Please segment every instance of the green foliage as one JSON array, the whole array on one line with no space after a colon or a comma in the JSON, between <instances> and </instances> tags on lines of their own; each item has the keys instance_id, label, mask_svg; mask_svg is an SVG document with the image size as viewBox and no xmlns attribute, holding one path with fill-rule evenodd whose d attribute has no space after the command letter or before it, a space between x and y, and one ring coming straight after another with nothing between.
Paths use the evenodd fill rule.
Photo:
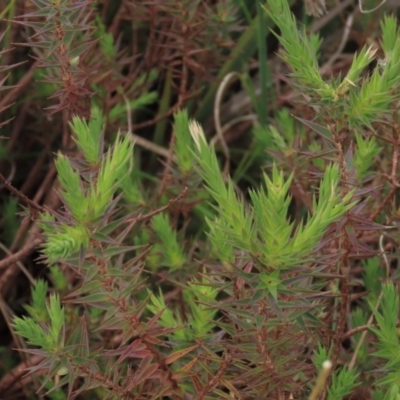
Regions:
<instances>
[{"instance_id":1,"label":"green foliage","mask_svg":"<svg viewBox=\"0 0 400 400\"><path fill-rule=\"evenodd\" d=\"M60 260L64 260L73 253L77 252L82 248L87 246L89 241L89 232L84 226L69 226L63 225L47 235L47 240L43 247L43 252L46 256L49 263Z\"/></svg>"},{"instance_id":2,"label":"green foliage","mask_svg":"<svg viewBox=\"0 0 400 400\"><path fill-rule=\"evenodd\" d=\"M353 336L356 343L358 343L362 340L360 349L357 355L357 359L361 365L365 364L368 359L368 346L366 341L362 339L362 333L358 333ZM355 328L367 325L368 319L367 315L361 308L357 308L352 314L352 326Z\"/></svg>"},{"instance_id":3,"label":"green foliage","mask_svg":"<svg viewBox=\"0 0 400 400\"><path fill-rule=\"evenodd\" d=\"M170 338L178 343L183 342L207 339L215 325L212 321L218 310L210 308L207 304L214 301L219 291L219 289L210 285L210 282L203 277L200 281L194 280L188 283L188 287L184 291L183 296L190 309L190 313L187 323L183 322L177 311L174 312L167 307L164 301L161 290L158 298L151 293L150 301L146 307L154 314L161 313L160 322L164 328L173 330Z\"/></svg>"},{"instance_id":4,"label":"green foliage","mask_svg":"<svg viewBox=\"0 0 400 400\"><path fill-rule=\"evenodd\" d=\"M140 97L129 102L129 110L138 110L148 105L153 103L157 98L157 92L150 92L145 94ZM119 103L110 111L109 115L110 121L114 121L122 117L122 116L126 116L126 104Z\"/></svg>"},{"instance_id":5,"label":"green foliage","mask_svg":"<svg viewBox=\"0 0 400 400\"><path fill-rule=\"evenodd\" d=\"M294 17L290 10L287 0L268 0L268 8L265 9L268 15L281 31L281 35L276 35L285 49L285 51L282 57L293 69L292 76L309 92L318 93L318 97L323 101L332 101L335 97L335 90L325 82L324 82L318 70L317 56L317 52L321 44L320 38L316 35L307 36L304 30L299 31Z\"/></svg>"},{"instance_id":6,"label":"green foliage","mask_svg":"<svg viewBox=\"0 0 400 400\"><path fill-rule=\"evenodd\" d=\"M382 148L378 146L378 145L374 136L369 139L364 139L360 133L359 135L356 131L355 136L357 144L357 150L355 156L355 162L357 169L357 179L361 180L361 179L365 178L369 170L373 164L375 156L381 152Z\"/></svg>"},{"instance_id":7,"label":"green foliage","mask_svg":"<svg viewBox=\"0 0 400 400\"><path fill-rule=\"evenodd\" d=\"M212 321L218 310L216 309L212 309L207 305L214 301L219 291L219 288L211 286L209 281L203 277L200 281L194 280L188 284L188 288L184 293L184 297L190 306L192 317L189 321L189 325L192 329L194 339L206 339L212 331L215 325Z\"/></svg>"},{"instance_id":8,"label":"green foliage","mask_svg":"<svg viewBox=\"0 0 400 400\"><path fill-rule=\"evenodd\" d=\"M364 81L360 89L356 91L352 90L350 94L348 113L351 125L360 126L360 123L370 126L371 121L377 121L384 112L388 111L390 103L394 99L392 90L400 71L400 62L398 58L400 55L400 37L399 30L396 29L394 17L386 17L382 23L383 40L382 45L384 49L386 58L384 64L381 63L382 68L376 68L369 80ZM374 56L375 51L368 51Z\"/></svg>"},{"instance_id":9,"label":"green foliage","mask_svg":"<svg viewBox=\"0 0 400 400\"><path fill-rule=\"evenodd\" d=\"M190 127L193 138L197 146L197 152L195 156L200 166L200 173L207 184L207 188L214 199L220 207L220 215L213 232L218 228L223 230L228 236L228 242L235 241L241 249L248 251L258 258L263 265L274 268L286 268L294 266L309 255L325 233L327 227L338 219L356 203L351 202L352 192L348 193L342 200L338 194L337 190L340 178L338 165L332 165L327 168L320 186L318 200L314 198L313 206L314 213L309 217L307 222L298 226L292 236L293 225L288 219L288 211L290 200L288 193L291 183L291 177L285 182L283 173L279 173L275 166L271 178L264 174L265 186L267 190L250 191L250 197L252 201L252 208L247 210L234 192L233 183L229 180L227 186L223 181L219 169L215 152L206 145L204 134L198 124L192 123ZM214 237L212 242L217 243L218 238Z\"/></svg>"},{"instance_id":10,"label":"green foliage","mask_svg":"<svg viewBox=\"0 0 400 400\"><path fill-rule=\"evenodd\" d=\"M94 220L104 214L109 203L124 177L124 169L129 162L133 149L133 145L129 136L127 134L124 138L120 139L120 135L118 135L115 144L112 149L109 150L104 158L100 168L96 183L92 182L90 186L90 190L88 198L90 206L88 212L90 219Z\"/></svg>"},{"instance_id":11,"label":"green foliage","mask_svg":"<svg viewBox=\"0 0 400 400\"><path fill-rule=\"evenodd\" d=\"M64 188L62 195L71 211L72 215L78 220L83 220L87 215L89 206L82 188L79 174L73 169L69 160L63 155L59 153L55 162L56 167L62 187Z\"/></svg>"},{"instance_id":12,"label":"green foliage","mask_svg":"<svg viewBox=\"0 0 400 400\"><path fill-rule=\"evenodd\" d=\"M130 160L129 166L127 163L125 169L123 173L123 178L120 183L120 188L122 191L124 198L128 204L137 205L144 204L144 198L140 184L140 177L138 173L138 168L134 164L137 160Z\"/></svg>"},{"instance_id":13,"label":"green foliage","mask_svg":"<svg viewBox=\"0 0 400 400\"><path fill-rule=\"evenodd\" d=\"M366 288L369 292L368 296L369 300L372 304L376 304L378 298L382 288L381 281L384 277L384 272L381 265L379 258L372 258L367 260L367 261L363 263L365 272L363 277L363 281Z\"/></svg>"},{"instance_id":14,"label":"green foliage","mask_svg":"<svg viewBox=\"0 0 400 400\"><path fill-rule=\"evenodd\" d=\"M26 305L25 308L28 312L33 321L38 322L48 322L49 317L46 308L46 299L48 290L48 286L45 281L40 279L36 283L36 284L32 289L32 305Z\"/></svg>"},{"instance_id":15,"label":"green foliage","mask_svg":"<svg viewBox=\"0 0 400 400\"><path fill-rule=\"evenodd\" d=\"M116 56L116 49L115 49L113 36L109 33L106 32L106 28L99 15L96 15L96 21L97 29L95 33L96 37L99 41L99 45L101 50L106 57L108 61L112 61Z\"/></svg>"},{"instance_id":16,"label":"green foliage","mask_svg":"<svg viewBox=\"0 0 400 400\"><path fill-rule=\"evenodd\" d=\"M148 310L155 314L161 313L159 321L162 326L173 331L171 335L173 339L179 342L189 341L191 337L190 332L184 325L181 319L178 314L173 313L171 309L166 306L161 289L158 297L151 293L150 301L147 305Z\"/></svg>"},{"instance_id":17,"label":"green foliage","mask_svg":"<svg viewBox=\"0 0 400 400\"><path fill-rule=\"evenodd\" d=\"M29 344L40 347L52 354L56 354L64 347L64 338L63 329L65 321L65 315L64 308L61 307L60 301L57 295L51 295L49 301L45 309L48 316L48 324L45 324L45 330L41 324L39 324L39 316L36 314L34 318L26 317L19 318L19 317L14 318L14 323L13 325L17 334L27 339ZM37 306L42 306L43 296L42 298L43 291L46 287L41 283L33 292L34 300L30 313ZM37 322L33 319L37 319Z\"/></svg>"},{"instance_id":18,"label":"green foliage","mask_svg":"<svg viewBox=\"0 0 400 400\"><path fill-rule=\"evenodd\" d=\"M384 386L388 390L385 395L384 399L393 399L400 395L399 373L400 361L400 346L398 338L397 325L397 321L399 313L399 298L398 291L392 283L383 285L383 295L380 309L380 313L371 303L371 307L379 328L370 327L371 331L375 334L379 341L376 344L378 350L375 354L375 356L388 360L385 367L386 371L386 376L377 382L379 386Z\"/></svg>"},{"instance_id":19,"label":"green foliage","mask_svg":"<svg viewBox=\"0 0 400 400\"><path fill-rule=\"evenodd\" d=\"M160 250L165 258L165 264L173 270L178 269L182 269L186 261L186 257L182 248L178 241L177 233L171 228L171 224L167 216L163 214L159 214L154 216L152 220L152 228L157 235L161 241L161 245Z\"/></svg>"},{"instance_id":20,"label":"green foliage","mask_svg":"<svg viewBox=\"0 0 400 400\"><path fill-rule=\"evenodd\" d=\"M336 370L332 376L332 380L330 386L328 390L327 400L341 400L348 395L352 393L352 390L360 383L356 383L356 380L359 374L355 371L350 371L345 367ZM328 352L319 342L317 349L314 352L314 364L319 370L325 362L331 358L333 349L332 347Z\"/></svg>"},{"instance_id":21,"label":"green foliage","mask_svg":"<svg viewBox=\"0 0 400 400\"><path fill-rule=\"evenodd\" d=\"M281 34L277 36L284 48L283 58L293 69L292 75L303 89L321 103L334 109L337 118L345 112L350 127L371 126L371 121L378 121L382 114L388 111L388 107L393 98L391 93L396 75L399 71L399 59L396 55L400 52L400 41L391 39L400 36L392 17L387 17L382 24L382 30L388 39L383 39L386 59L383 71L376 67L369 79L364 79L361 85L357 84L362 71L374 60L376 50L365 47L354 58L351 66L347 74L340 83L333 80L329 83L325 82L319 73L317 59L317 52L321 42L317 36L313 35L307 36L304 30L298 31L297 24L290 10L286 0L270 1L266 9L267 13L280 29Z\"/></svg>"},{"instance_id":22,"label":"green foliage","mask_svg":"<svg viewBox=\"0 0 400 400\"><path fill-rule=\"evenodd\" d=\"M157 98L157 92L152 91L144 93L137 98L130 100L124 98L124 101L118 103L112 108L108 114L108 118L111 123L117 120L125 120L127 113L127 106L128 108L128 112L139 110L150 104L154 103ZM139 88L145 84L151 85L157 77L157 72L154 70L152 70L142 75L137 78L129 89L131 92ZM123 88L120 85L117 89L119 93L123 94L124 92Z\"/></svg>"},{"instance_id":23,"label":"green foliage","mask_svg":"<svg viewBox=\"0 0 400 400\"><path fill-rule=\"evenodd\" d=\"M359 127L363 125L370 126L370 121L377 120L379 115L380 115L388 110L388 105L391 101L390 88L384 76L380 72L376 68L370 79L364 83L359 91L351 90L349 98L349 119L352 126Z\"/></svg>"},{"instance_id":24,"label":"green foliage","mask_svg":"<svg viewBox=\"0 0 400 400\"><path fill-rule=\"evenodd\" d=\"M55 265L50 266L50 273L51 277L54 287L58 292L62 293L67 291L68 287L68 282L59 265L55 264Z\"/></svg>"},{"instance_id":25,"label":"green foliage","mask_svg":"<svg viewBox=\"0 0 400 400\"><path fill-rule=\"evenodd\" d=\"M233 237L238 246L244 250L251 251L251 247L254 234L253 233L251 211L246 209L234 191L233 183L229 180L227 186L220 172L215 151L211 150L208 145L201 127L196 122L191 122L189 126L191 134L195 144L196 149L193 153L200 167L198 171L207 184L207 189L218 205L220 216L222 223L226 225L224 231L228 233L230 237Z\"/></svg>"},{"instance_id":26,"label":"green foliage","mask_svg":"<svg viewBox=\"0 0 400 400\"><path fill-rule=\"evenodd\" d=\"M70 161L64 156L59 154L55 162L61 184L64 190L61 194L75 221L74 226L64 224L52 229L45 226L55 219L47 214L42 215L42 226L46 233L47 239L43 251L49 262L65 259L72 254L86 247L89 241L89 233L87 225L102 216L111 202L112 198L126 176L126 168L130 160L133 148L133 144L127 134L122 140L118 134L115 144L100 161L99 167L96 162L101 148L101 142L99 141L102 116L97 112L98 120L89 125L75 117L73 127L77 137L76 142L81 149L89 165L93 165L97 173L96 179L84 184L81 180L79 172L73 169ZM93 131L93 137L91 137L90 127Z\"/></svg>"},{"instance_id":27,"label":"green foliage","mask_svg":"<svg viewBox=\"0 0 400 400\"><path fill-rule=\"evenodd\" d=\"M101 133L104 121L98 107L92 107L92 118L88 125L86 121L82 120L77 117L73 117L71 127L76 135L74 139L84 155L86 160L91 164L96 165L100 162L101 153L100 152L99 143L101 139Z\"/></svg>"},{"instance_id":28,"label":"green foliage","mask_svg":"<svg viewBox=\"0 0 400 400\"><path fill-rule=\"evenodd\" d=\"M324 347L323 347L321 343L318 343L317 347L314 351L314 358L313 362L316 368L320 369L323 364L325 361L330 359L332 354L332 348L328 350Z\"/></svg>"},{"instance_id":29,"label":"green foliage","mask_svg":"<svg viewBox=\"0 0 400 400\"><path fill-rule=\"evenodd\" d=\"M26 274L45 276L32 287L32 303L24 306L25 315L13 318L12 329L33 348L24 350L41 359L28 368L32 374L38 373L41 387L34 390L50 398L115 399L248 399L320 398L331 400L362 397L357 386L364 384L375 399L400 399L399 298L397 291L398 210L397 183L400 32L395 16L385 16L380 24L382 52L368 43L345 65L347 58L329 57L332 30L337 32L339 18L333 18L319 36L298 25L287 0L268 0L265 8L248 0L220 2L136 2L133 13L129 4L93 4L88 0L74 2L34 0L35 10L13 22L34 34L28 42L46 76L44 85L37 81L30 98L45 103L44 96L59 97L60 103L48 110L64 112L41 120L44 129L54 123L54 133L44 139L48 153L61 143L55 162L61 207L51 207L40 189L31 201L32 186L20 183L20 169L13 183L1 182L23 203L24 214L40 228L42 258L49 269L31 268L35 260L27 260ZM245 105L238 112L233 103L214 102L215 93L228 72L237 70L250 99L242 94L234 99ZM30 249L30 243L18 252L15 247L28 229L23 224L1 264L0 287ZM283 46L279 63L265 52L267 25ZM35 119L30 102L18 102L11 110L21 112L21 121ZM378 38L378 21L370 20L369 35ZM221 120L222 134L213 130L212 118ZM288 77L282 77L282 60L292 70ZM6 235L13 221L4 217L2 228ZM226 98L240 86L223 87ZM4 362L10 368L17 364L17 356ZM258 48L259 63L249 63ZM266 96L274 85L277 98ZM34 122L25 128L37 134ZM4 145L1 159L10 159ZM204 129L190 118L196 114ZM10 345L1 351L6 359ZM61 142L56 133L66 132ZM34 224L28 231L38 235ZM42 76L33 70L35 81Z\"/></svg>"},{"instance_id":30,"label":"green foliage","mask_svg":"<svg viewBox=\"0 0 400 400\"><path fill-rule=\"evenodd\" d=\"M192 146L192 142L190 138L190 134L188 128L188 124L189 122L187 110L183 110L177 112L174 116L175 125L174 126L174 132L176 136L175 152L177 157L177 164L181 171L185 174L189 173L193 167L193 158L189 150Z\"/></svg>"},{"instance_id":31,"label":"green foliage","mask_svg":"<svg viewBox=\"0 0 400 400\"><path fill-rule=\"evenodd\" d=\"M222 219L217 218L212 222L209 220L207 220L210 229L209 238L212 244L212 250L215 257L220 259L223 264L228 268L233 264L235 259L234 248L233 244L228 240L230 238L226 232L229 227L226 221Z\"/></svg>"},{"instance_id":32,"label":"green foliage","mask_svg":"<svg viewBox=\"0 0 400 400\"><path fill-rule=\"evenodd\" d=\"M333 374L331 386L328 390L328 400L342 400L345 396L349 395L356 386L361 383L355 383L358 375L356 371L350 371L346 368L341 368Z\"/></svg>"},{"instance_id":33,"label":"green foliage","mask_svg":"<svg viewBox=\"0 0 400 400\"><path fill-rule=\"evenodd\" d=\"M107 152L101 164L96 182L91 182L87 194L84 192L79 175L72 167L71 164L63 155L59 154L55 164L60 177L60 182L64 189L62 195L70 209L72 214L77 221L87 221L94 220L104 213L107 205L125 176L123 172L130 159L133 147L128 135L121 140L118 134L115 146ZM91 163L95 160L92 156L99 152L99 142L91 139L89 141L90 133L87 126L82 122L78 123L76 119L74 127L76 130L78 145L84 150L88 162ZM96 131L93 136L96 138Z\"/></svg>"},{"instance_id":34,"label":"green foliage","mask_svg":"<svg viewBox=\"0 0 400 400\"><path fill-rule=\"evenodd\" d=\"M355 86L359 79L361 72L369 65L373 58L375 54L371 47L369 48L364 47L359 54L354 57L351 67L346 76L340 84L336 92L337 96L342 96L348 92L350 88Z\"/></svg>"}]
</instances>

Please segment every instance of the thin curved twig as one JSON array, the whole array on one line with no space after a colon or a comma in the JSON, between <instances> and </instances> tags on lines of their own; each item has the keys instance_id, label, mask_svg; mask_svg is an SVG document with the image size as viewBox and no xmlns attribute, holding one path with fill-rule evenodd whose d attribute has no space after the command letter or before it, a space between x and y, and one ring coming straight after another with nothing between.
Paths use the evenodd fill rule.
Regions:
<instances>
[{"instance_id":1,"label":"thin curved twig","mask_svg":"<svg viewBox=\"0 0 400 400\"><path fill-rule=\"evenodd\" d=\"M381 7L381 6L385 4L387 0L382 0L380 4L374 8L370 10L363 10L362 5L362 0L358 0L360 12L366 14L366 13L370 13L375 11Z\"/></svg>"},{"instance_id":2,"label":"thin curved twig","mask_svg":"<svg viewBox=\"0 0 400 400\"><path fill-rule=\"evenodd\" d=\"M222 149L226 158L224 170L224 175L227 175L229 168L229 162L230 158L229 149L224 137L220 117L220 108L223 94L226 88L232 79L240 75L236 72L232 72L227 74L221 82L218 88L215 99L214 108L214 120L216 132L216 135L221 144Z\"/></svg>"}]
</instances>

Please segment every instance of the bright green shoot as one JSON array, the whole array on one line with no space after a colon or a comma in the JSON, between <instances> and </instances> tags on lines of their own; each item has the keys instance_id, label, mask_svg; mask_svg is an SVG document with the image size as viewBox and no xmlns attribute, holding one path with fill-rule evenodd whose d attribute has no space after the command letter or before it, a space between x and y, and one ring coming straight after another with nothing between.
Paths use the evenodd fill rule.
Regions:
<instances>
[{"instance_id":1,"label":"bright green shoot","mask_svg":"<svg viewBox=\"0 0 400 400\"><path fill-rule=\"evenodd\" d=\"M64 309L61 305L59 297L56 295L51 295L49 301L45 308L48 316L48 322L45 328L39 322L35 322L33 318L29 317L18 318L18 317L14 318L14 323L13 325L17 334L27 339L29 344L40 347L45 350L51 353L56 354L63 349L65 340L63 330L65 315ZM33 307L38 306L38 300L42 303L43 297L43 291L46 286L40 283L33 291L34 299Z\"/></svg>"},{"instance_id":2,"label":"bright green shoot","mask_svg":"<svg viewBox=\"0 0 400 400\"><path fill-rule=\"evenodd\" d=\"M216 220L210 223L212 234L220 230L224 233L215 235L212 240L214 245L224 248L224 242L247 251L259 260L262 265L275 269L289 268L299 264L310 255L325 233L329 225L335 222L356 203L350 201L353 195L351 191L342 198L340 195L339 184L340 177L338 165L333 164L328 167L320 184L318 197L313 198L313 212L306 221L295 228L289 218L289 207L291 199L288 195L292 177L285 180L284 176L274 165L272 177L264 176L265 189L254 190L250 191L251 205L246 207L236 194L233 188L233 183L229 178L227 183L223 180L214 149L207 145L204 134L200 126L195 123L190 123L190 129L197 148L194 154L199 166L199 172L206 183L206 187L217 204L220 215ZM230 249L222 261L228 262L232 256Z\"/></svg>"},{"instance_id":3,"label":"bright green shoot","mask_svg":"<svg viewBox=\"0 0 400 400\"><path fill-rule=\"evenodd\" d=\"M65 156L59 153L55 163L62 189L61 194L66 206L71 212L73 218L69 225L63 224L53 227L54 218L48 214L43 214L41 218L41 225L46 235L46 241L44 247L44 252L49 262L53 262L59 259L64 259L88 245L89 237L89 231L88 226L102 216L110 205L116 192L121 186L129 171L133 152L133 143L129 135L122 136L118 134L115 143L104 156L100 156L102 152L101 130L103 123L103 118L100 112L94 107L95 119L88 124L80 118L74 118L71 125L76 135L75 141L84 154L88 169L91 170L90 178L86 180L82 179L82 171Z\"/></svg>"}]
</instances>

